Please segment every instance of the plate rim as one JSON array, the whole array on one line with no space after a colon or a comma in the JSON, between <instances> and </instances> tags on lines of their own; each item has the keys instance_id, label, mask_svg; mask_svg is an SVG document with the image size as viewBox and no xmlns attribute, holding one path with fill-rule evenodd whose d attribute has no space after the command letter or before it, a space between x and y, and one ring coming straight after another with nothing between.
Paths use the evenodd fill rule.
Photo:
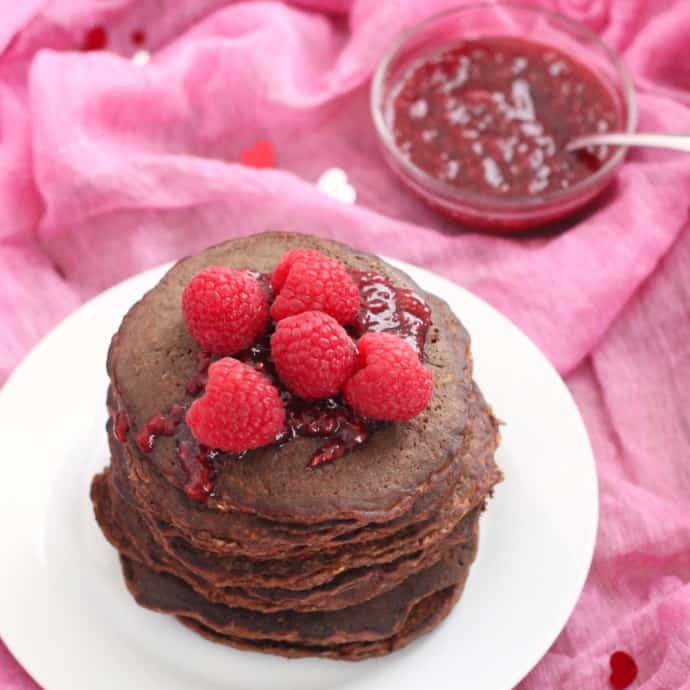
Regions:
<instances>
[{"instance_id":1,"label":"plate rim","mask_svg":"<svg viewBox=\"0 0 690 690\"><path fill-rule=\"evenodd\" d=\"M481 298L462 286L431 270L400 260L382 256L383 260L411 275L415 282L441 282L462 294L463 298L474 302L477 308L489 311L493 317L503 322L535 351L557 380L562 393L566 395L577 416L587 443L588 457L588 481L591 485L593 499L590 508L587 556L582 558L576 593L572 594L560 617L561 621L544 634L544 639L535 653L521 664L508 688L520 682L544 656L567 623L581 595L593 560L599 521L599 485L595 459L585 422L564 380L537 346L509 317ZM174 261L153 267L131 276L107 288L84 302L54 326L29 350L12 372L0 390L0 410L14 389L14 381L23 377L26 370L31 368L32 362L44 349L49 348L57 333L70 328L72 322L87 308L91 308L101 300L105 301L115 293L140 282L145 286L141 295L150 290L163 275L174 265ZM4 623L0 638L26 673L44 686L44 690L57 690L46 684L49 679L41 679L42 671L34 676L31 645L27 642L27 649L22 648L22 642L6 638ZM381 673L376 673L371 677L378 680ZM6 618L0 613L0 623ZM356 679L353 686L361 687ZM445 301L444 295L436 295ZM4 540L0 531L0 543ZM417 280L421 274L423 280Z\"/></svg>"}]
</instances>

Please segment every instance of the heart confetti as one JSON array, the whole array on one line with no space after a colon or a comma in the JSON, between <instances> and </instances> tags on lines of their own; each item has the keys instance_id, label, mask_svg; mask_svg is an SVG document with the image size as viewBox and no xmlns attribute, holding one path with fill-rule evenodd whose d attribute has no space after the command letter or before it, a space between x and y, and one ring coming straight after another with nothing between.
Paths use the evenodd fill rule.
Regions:
<instances>
[{"instance_id":1,"label":"heart confetti","mask_svg":"<svg viewBox=\"0 0 690 690\"><path fill-rule=\"evenodd\" d=\"M95 26L87 31L82 44L82 51L90 51L101 50L106 47L108 40L106 29L102 26Z\"/></svg>"},{"instance_id":2,"label":"heart confetti","mask_svg":"<svg viewBox=\"0 0 690 690\"><path fill-rule=\"evenodd\" d=\"M350 185L345 171L339 168L331 168L324 172L319 178L316 185L321 192L346 204L354 204L357 196L355 188Z\"/></svg>"},{"instance_id":3,"label":"heart confetti","mask_svg":"<svg viewBox=\"0 0 690 690\"><path fill-rule=\"evenodd\" d=\"M131 59L133 64L137 66L142 67L147 64L150 60L151 56L149 52L142 49L138 49L134 54Z\"/></svg>"},{"instance_id":4,"label":"heart confetti","mask_svg":"<svg viewBox=\"0 0 690 690\"><path fill-rule=\"evenodd\" d=\"M637 676L638 672L637 666L633 658L625 652L621 651L615 651L610 658L610 663L611 673L609 679L609 683L614 690L624 690L630 686Z\"/></svg>"},{"instance_id":5,"label":"heart confetti","mask_svg":"<svg viewBox=\"0 0 690 690\"><path fill-rule=\"evenodd\" d=\"M140 29L136 29L131 32L130 37L131 42L135 45L139 46L143 45L146 41L146 35L144 31Z\"/></svg>"},{"instance_id":6,"label":"heart confetti","mask_svg":"<svg viewBox=\"0 0 690 690\"><path fill-rule=\"evenodd\" d=\"M242 164L257 168L270 168L275 167L275 150L273 144L268 140L259 140L256 143L242 151L240 155L240 160Z\"/></svg>"}]
</instances>

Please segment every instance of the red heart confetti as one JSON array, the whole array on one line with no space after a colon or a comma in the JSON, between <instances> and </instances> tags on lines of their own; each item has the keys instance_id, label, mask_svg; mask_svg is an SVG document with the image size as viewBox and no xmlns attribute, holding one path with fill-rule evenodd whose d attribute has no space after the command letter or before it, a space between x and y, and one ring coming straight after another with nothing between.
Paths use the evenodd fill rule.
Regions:
<instances>
[{"instance_id":1,"label":"red heart confetti","mask_svg":"<svg viewBox=\"0 0 690 690\"><path fill-rule=\"evenodd\" d=\"M633 658L625 652L621 651L615 651L610 658L610 663L611 673L609 679L609 683L614 690L624 690L630 686L637 676L638 672L637 666Z\"/></svg>"},{"instance_id":2,"label":"red heart confetti","mask_svg":"<svg viewBox=\"0 0 690 690\"><path fill-rule=\"evenodd\" d=\"M259 140L256 143L242 151L240 155L240 160L242 164L257 168L270 168L275 166L275 150L272 143L268 140Z\"/></svg>"},{"instance_id":3,"label":"red heart confetti","mask_svg":"<svg viewBox=\"0 0 690 690\"><path fill-rule=\"evenodd\" d=\"M144 31L140 29L136 29L131 32L130 37L131 42L135 45L139 46L144 44L146 40L146 35Z\"/></svg>"},{"instance_id":4,"label":"red heart confetti","mask_svg":"<svg viewBox=\"0 0 690 690\"><path fill-rule=\"evenodd\" d=\"M95 26L87 31L82 44L82 50L87 51L101 50L106 47L108 39L106 29L102 26Z\"/></svg>"}]
</instances>

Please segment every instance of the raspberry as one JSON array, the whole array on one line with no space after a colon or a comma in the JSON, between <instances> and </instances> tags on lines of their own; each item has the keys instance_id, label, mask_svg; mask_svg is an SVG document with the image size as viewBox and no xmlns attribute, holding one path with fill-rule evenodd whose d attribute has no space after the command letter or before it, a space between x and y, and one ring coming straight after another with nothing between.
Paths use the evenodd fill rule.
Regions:
<instances>
[{"instance_id":1,"label":"raspberry","mask_svg":"<svg viewBox=\"0 0 690 690\"><path fill-rule=\"evenodd\" d=\"M235 452L240 452L272 443L284 427L285 411L277 389L271 384L269 380L250 366L231 358L226 357L210 365L208 381L204 395L193 402L186 416L187 424L198 442L211 448Z\"/></svg>"},{"instance_id":2,"label":"raspberry","mask_svg":"<svg viewBox=\"0 0 690 690\"><path fill-rule=\"evenodd\" d=\"M416 352L406 342L396 335L380 332L372 332L364 335L358 342L358 370L344 386L344 398L354 411L368 418L391 421L403 421L411 419L425 409L429 402L433 391L433 381L431 372L422 365Z\"/></svg>"},{"instance_id":3,"label":"raspberry","mask_svg":"<svg viewBox=\"0 0 690 690\"><path fill-rule=\"evenodd\" d=\"M275 333L271 336L271 355L279 376L288 389L305 400L310 401L327 398L338 393L345 382L352 372L356 357L356 347L342 326L332 317L322 312L308 311L303 313L285 318L277 324Z\"/></svg>"},{"instance_id":4,"label":"raspberry","mask_svg":"<svg viewBox=\"0 0 690 690\"><path fill-rule=\"evenodd\" d=\"M190 332L202 348L214 353L229 355L250 347L267 326L269 316L268 303L265 292L259 282L247 273L214 266L201 271L194 275L184 290L182 298L182 307L185 321Z\"/></svg>"},{"instance_id":5,"label":"raspberry","mask_svg":"<svg viewBox=\"0 0 690 690\"><path fill-rule=\"evenodd\" d=\"M271 277L271 285L274 292L278 293L285 283L292 265L297 261L309 261L311 258L317 260L324 255L316 250L301 248L295 248L285 253L275 268Z\"/></svg>"},{"instance_id":6,"label":"raspberry","mask_svg":"<svg viewBox=\"0 0 690 690\"><path fill-rule=\"evenodd\" d=\"M343 265L336 260L311 249L293 249L284 255L273 273L272 284L276 297L271 308L271 316L276 321L302 312L314 310L325 312L342 324L350 323L356 318L360 303L359 291Z\"/></svg>"}]
</instances>

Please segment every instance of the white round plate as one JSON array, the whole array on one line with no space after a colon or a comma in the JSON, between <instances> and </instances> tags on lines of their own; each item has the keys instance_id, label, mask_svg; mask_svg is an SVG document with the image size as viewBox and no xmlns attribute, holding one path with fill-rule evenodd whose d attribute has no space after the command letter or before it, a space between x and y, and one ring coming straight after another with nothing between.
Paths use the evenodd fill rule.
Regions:
<instances>
[{"instance_id":1,"label":"white round plate","mask_svg":"<svg viewBox=\"0 0 690 690\"><path fill-rule=\"evenodd\" d=\"M585 427L564 383L538 349L505 317L465 290L429 272L394 261L425 289L446 299L472 335L477 381L498 416L506 422L497 461L506 474L482 518L479 552L461 601L441 627L398 653L359 663L314 659L291 660L235 650L203 640L172 619L137 607L125 588L115 552L104 540L93 518L89 497L90 478L108 462L105 430L106 350L125 310L159 279L166 267L143 273L101 294L66 319L29 354L0 393L0 435L3 445L0 490L0 635L29 673L47 690L209 690L214 689L393 690L453 687L474 690L507 690L515 685L548 649L566 621L581 591L591 561L597 522L597 486L594 462Z\"/></svg>"}]
</instances>

